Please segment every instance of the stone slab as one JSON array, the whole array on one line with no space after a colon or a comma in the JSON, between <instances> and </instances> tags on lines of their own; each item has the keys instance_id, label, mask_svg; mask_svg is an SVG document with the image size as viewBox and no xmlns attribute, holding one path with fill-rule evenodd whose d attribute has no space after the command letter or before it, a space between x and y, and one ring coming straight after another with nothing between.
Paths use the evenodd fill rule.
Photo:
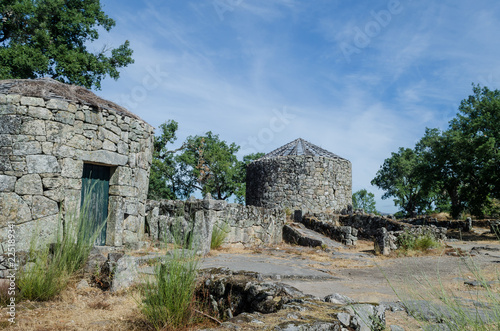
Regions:
<instances>
[{"instance_id":1,"label":"stone slab","mask_svg":"<svg viewBox=\"0 0 500 331\"><path fill-rule=\"evenodd\" d=\"M223 254L212 257L206 257L201 264L201 269L212 268L227 268L234 272L253 272L261 274L263 278L280 279L300 279L323 280L332 280L337 278L327 273L316 270L307 265L311 263L309 261L289 260L271 257L272 256L258 256L243 254Z\"/></svg>"}]
</instances>

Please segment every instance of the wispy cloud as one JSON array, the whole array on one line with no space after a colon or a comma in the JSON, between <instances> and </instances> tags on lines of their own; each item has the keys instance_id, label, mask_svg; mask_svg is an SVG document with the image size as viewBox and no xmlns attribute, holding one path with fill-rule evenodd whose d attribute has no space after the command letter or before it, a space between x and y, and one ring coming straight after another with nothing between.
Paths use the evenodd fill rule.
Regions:
<instances>
[{"instance_id":1,"label":"wispy cloud","mask_svg":"<svg viewBox=\"0 0 500 331\"><path fill-rule=\"evenodd\" d=\"M123 70L119 81L106 80L100 95L116 101L135 95L140 101L130 105L131 110L156 127L170 118L179 121L179 140L211 130L225 140L249 147L249 139L257 139L262 152L268 152L300 136L350 160L353 164L353 189L368 188L376 193L380 210L393 211L392 201L380 201L381 192L369 185L384 159L399 147L412 147L423 134L425 127L446 127L448 120L455 115L459 101L471 93L471 82L479 82L494 88L500 87L499 42L496 34L500 27L500 4L492 0L479 0L473 3L465 0L419 1L399 0L400 11L391 15L390 22L381 24L376 17L396 0L346 2L321 0L310 2L294 0L267 1L261 0L225 1L233 7L220 18L212 1L203 2L150 0L131 2L109 0L105 2L105 11L118 22L116 28L95 45L118 45L126 39L131 41L136 63ZM358 30L365 31L378 21L381 29L375 28L366 47L357 47L353 40ZM284 129L272 130L271 124L277 112L284 109L292 114ZM145 88L144 81L152 71L159 71L158 86ZM343 42L359 48L347 63L341 47Z\"/></svg>"}]
</instances>

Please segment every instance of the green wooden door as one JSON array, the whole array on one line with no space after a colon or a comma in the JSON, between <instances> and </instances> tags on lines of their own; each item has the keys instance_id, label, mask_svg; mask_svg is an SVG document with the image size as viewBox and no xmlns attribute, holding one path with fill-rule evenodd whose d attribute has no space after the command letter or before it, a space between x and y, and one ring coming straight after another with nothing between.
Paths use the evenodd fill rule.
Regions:
<instances>
[{"instance_id":1,"label":"green wooden door","mask_svg":"<svg viewBox=\"0 0 500 331\"><path fill-rule=\"evenodd\" d=\"M100 234L98 236L95 244L99 246L101 245L105 245L106 239L106 221L108 214L108 198L109 190L110 168L105 166L101 166L92 164L84 164L82 179L82 192L81 196L82 206L86 203L89 223L88 225L94 234L97 229L101 228Z\"/></svg>"}]
</instances>

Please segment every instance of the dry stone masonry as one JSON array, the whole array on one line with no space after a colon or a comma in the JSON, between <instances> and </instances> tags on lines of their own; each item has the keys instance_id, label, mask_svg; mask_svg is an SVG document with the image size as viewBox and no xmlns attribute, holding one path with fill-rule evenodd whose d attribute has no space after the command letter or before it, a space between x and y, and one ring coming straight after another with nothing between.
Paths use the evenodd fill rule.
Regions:
<instances>
[{"instance_id":1,"label":"dry stone masonry","mask_svg":"<svg viewBox=\"0 0 500 331\"><path fill-rule=\"evenodd\" d=\"M17 250L26 250L34 233L39 233L42 241L54 235L60 223L59 212L63 215L69 210L80 207L83 181L93 179L92 173L103 172L99 180L107 184L103 198L108 199L103 208L109 216L105 230L105 244L112 246L135 243L143 238L145 215L145 207L152 154L153 128L135 115L117 105L102 99L84 88L64 84L48 79L33 80L0 80L0 243L6 243L7 225L11 221L16 225ZM86 168L90 177L85 177Z\"/></svg>"},{"instance_id":2,"label":"dry stone masonry","mask_svg":"<svg viewBox=\"0 0 500 331\"><path fill-rule=\"evenodd\" d=\"M246 245L265 244L279 244L282 240L282 231L286 216L285 211L278 209L272 209L228 203L223 200L215 200L208 194L203 200L192 198L186 201L174 200L164 200L158 201L148 200L147 209L147 230L152 240L172 240L178 225L182 230L182 235L193 234L194 245L202 255L209 252L213 227L217 226L228 231L224 242L231 243L242 243Z\"/></svg>"},{"instance_id":3,"label":"dry stone masonry","mask_svg":"<svg viewBox=\"0 0 500 331\"><path fill-rule=\"evenodd\" d=\"M294 210L301 210L305 212L340 212L352 209L352 177L351 162L299 138L280 148L249 164L247 171L246 201L247 205Z\"/></svg>"}]
</instances>

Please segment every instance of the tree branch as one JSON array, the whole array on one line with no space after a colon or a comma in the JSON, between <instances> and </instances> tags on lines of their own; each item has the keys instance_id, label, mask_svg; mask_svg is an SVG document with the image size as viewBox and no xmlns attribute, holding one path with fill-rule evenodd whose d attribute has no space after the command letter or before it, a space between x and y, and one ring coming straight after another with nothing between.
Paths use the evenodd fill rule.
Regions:
<instances>
[{"instance_id":1,"label":"tree branch","mask_svg":"<svg viewBox=\"0 0 500 331\"><path fill-rule=\"evenodd\" d=\"M164 152L166 153L164 154L172 154L184 149L187 147L187 143L183 143L183 144L180 148L173 150Z\"/></svg>"},{"instance_id":2,"label":"tree branch","mask_svg":"<svg viewBox=\"0 0 500 331\"><path fill-rule=\"evenodd\" d=\"M216 318L209 315L198 310L194 309L193 310L193 311L202 315L220 324L221 326L222 322L217 319Z\"/></svg>"}]
</instances>

